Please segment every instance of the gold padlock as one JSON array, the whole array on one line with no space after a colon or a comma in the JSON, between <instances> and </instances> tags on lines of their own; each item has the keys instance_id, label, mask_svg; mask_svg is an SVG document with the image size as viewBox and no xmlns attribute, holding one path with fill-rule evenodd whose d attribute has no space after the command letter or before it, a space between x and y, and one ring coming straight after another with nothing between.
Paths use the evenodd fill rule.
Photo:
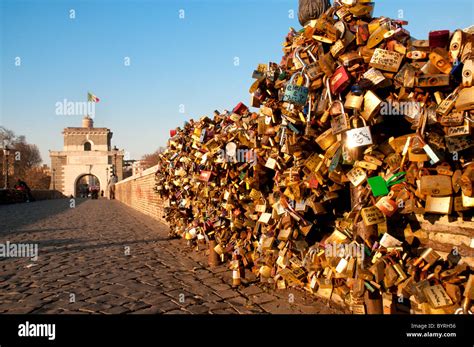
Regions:
<instances>
[{"instance_id":1,"label":"gold padlock","mask_svg":"<svg viewBox=\"0 0 474 347\"><path fill-rule=\"evenodd\" d=\"M345 108L351 109L359 111L361 110L363 102L364 102L364 95L356 94L352 92L351 92L346 95L346 99L344 105Z\"/></svg>"}]
</instances>

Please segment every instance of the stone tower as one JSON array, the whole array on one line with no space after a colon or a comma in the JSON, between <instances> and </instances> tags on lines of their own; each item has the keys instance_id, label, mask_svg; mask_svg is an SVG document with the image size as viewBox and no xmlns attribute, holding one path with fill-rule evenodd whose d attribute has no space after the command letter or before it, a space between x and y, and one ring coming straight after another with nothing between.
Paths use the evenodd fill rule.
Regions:
<instances>
[{"instance_id":1,"label":"stone tower","mask_svg":"<svg viewBox=\"0 0 474 347\"><path fill-rule=\"evenodd\" d=\"M114 171L120 181L123 177L123 161L124 151L116 148L111 148L111 141L113 133L107 128L95 128L93 120L89 116L85 116L82 121L82 127L71 127L65 128L63 132L64 142L64 146L62 151L50 151L52 175L51 189L55 189L67 196L79 196L80 184L100 185L100 190L107 194L107 185L110 177Z\"/></svg>"}]
</instances>

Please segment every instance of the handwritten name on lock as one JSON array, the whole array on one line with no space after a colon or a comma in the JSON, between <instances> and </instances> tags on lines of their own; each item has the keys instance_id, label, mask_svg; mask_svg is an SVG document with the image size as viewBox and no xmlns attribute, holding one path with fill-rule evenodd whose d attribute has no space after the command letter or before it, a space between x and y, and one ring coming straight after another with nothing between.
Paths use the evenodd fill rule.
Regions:
<instances>
[{"instance_id":1,"label":"handwritten name on lock","mask_svg":"<svg viewBox=\"0 0 474 347\"><path fill-rule=\"evenodd\" d=\"M372 138L369 126L365 126L360 128L352 129L346 132L347 136L347 143L350 148L354 148L368 145L372 144Z\"/></svg>"},{"instance_id":2,"label":"handwritten name on lock","mask_svg":"<svg viewBox=\"0 0 474 347\"><path fill-rule=\"evenodd\" d=\"M404 56L398 52L385 50L383 49L377 48L374 53L372 57L370 62L370 66L378 69L387 71L392 72L396 72L398 71Z\"/></svg>"},{"instance_id":3,"label":"handwritten name on lock","mask_svg":"<svg viewBox=\"0 0 474 347\"><path fill-rule=\"evenodd\" d=\"M308 97L309 88L309 79L304 75L300 73L295 73L291 78L286 87L284 95L283 100L284 101L303 106L305 105ZM306 81L306 85L302 85L300 86L295 83L295 77L302 75Z\"/></svg>"}]
</instances>

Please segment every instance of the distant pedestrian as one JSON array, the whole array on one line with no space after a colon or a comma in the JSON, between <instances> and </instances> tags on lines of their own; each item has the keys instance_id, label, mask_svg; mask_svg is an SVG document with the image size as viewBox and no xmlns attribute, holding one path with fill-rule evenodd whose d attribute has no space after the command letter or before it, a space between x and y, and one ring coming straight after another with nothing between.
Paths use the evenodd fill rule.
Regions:
<instances>
[{"instance_id":1,"label":"distant pedestrian","mask_svg":"<svg viewBox=\"0 0 474 347\"><path fill-rule=\"evenodd\" d=\"M110 179L108 183L109 195L109 199L115 199L115 185L117 182L117 176L114 174L113 174Z\"/></svg>"},{"instance_id":2,"label":"distant pedestrian","mask_svg":"<svg viewBox=\"0 0 474 347\"><path fill-rule=\"evenodd\" d=\"M17 182L14 187L17 190L25 192L26 202L35 201L30 188L25 181L23 181L20 179L18 179Z\"/></svg>"}]
</instances>

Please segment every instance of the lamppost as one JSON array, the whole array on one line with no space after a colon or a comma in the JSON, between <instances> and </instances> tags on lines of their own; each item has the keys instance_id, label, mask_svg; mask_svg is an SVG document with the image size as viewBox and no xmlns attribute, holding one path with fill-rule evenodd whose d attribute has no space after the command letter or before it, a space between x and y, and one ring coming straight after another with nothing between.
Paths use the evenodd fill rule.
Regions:
<instances>
[{"instance_id":1,"label":"lamppost","mask_svg":"<svg viewBox=\"0 0 474 347\"><path fill-rule=\"evenodd\" d=\"M115 145L113 149L114 153L114 175L117 175L117 161L116 163L117 157L117 153L118 149Z\"/></svg>"},{"instance_id":2,"label":"lamppost","mask_svg":"<svg viewBox=\"0 0 474 347\"><path fill-rule=\"evenodd\" d=\"M9 166L9 160L10 150L7 145L5 145L3 150L4 156L5 166L4 164L5 170L5 175L4 188L7 189L8 187L8 179L9 169L8 164Z\"/></svg>"},{"instance_id":3,"label":"lamppost","mask_svg":"<svg viewBox=\"0 0 474 347\"><path fill-rule=\"evenodd\" d=\"M52 181L53 191L55 191L55 173L56 169L54 168L53 167L52 174Z\"/></svg>"}]
</instances>

